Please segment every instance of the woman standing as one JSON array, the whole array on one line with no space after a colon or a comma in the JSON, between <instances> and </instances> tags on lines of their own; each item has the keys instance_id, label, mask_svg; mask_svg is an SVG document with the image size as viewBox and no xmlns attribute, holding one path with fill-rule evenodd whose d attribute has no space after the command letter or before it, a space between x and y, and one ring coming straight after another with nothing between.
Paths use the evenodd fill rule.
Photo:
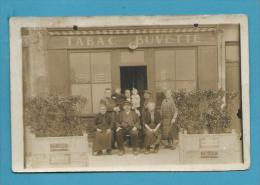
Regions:
<instances>
[{"instance_id":1,"label":"woman standing","mask_svg":"<svg viewBox=\"0 0 260 185\"><path fill-rule=\"evenodd\" d=\"M104 104L100 104L100 111L96 116L95 120L95 124L96 130L95 137L93 145L93 154L100 155L102 155L102 151L106 149L106 153L110 155L111 153L111 147L112 135L111 131L112 125L111 117L107 110L106 106Z\"/></svg>"},{"instance_id":2,"label":"woman standing","mask_svg":"<svg viewBox=\"0 0 260 185\"><path fill-rule=\"evenodd\" d=\"M175 122L178 114L178 112L173 99L171 90L166 90L165 93L165 98L162 102L161 107L162 125L162 140L167 140L167 143L166 148L176 149L175 148L175 144L177 143L178 139L178 133L177 126Z\"/></svg>"}]
</instances>

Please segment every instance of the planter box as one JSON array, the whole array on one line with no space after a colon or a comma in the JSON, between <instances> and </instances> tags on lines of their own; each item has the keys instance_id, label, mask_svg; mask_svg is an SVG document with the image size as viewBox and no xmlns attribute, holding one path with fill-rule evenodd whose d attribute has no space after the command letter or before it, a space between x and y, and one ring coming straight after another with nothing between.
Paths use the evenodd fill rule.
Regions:
<instances>
[{"instance_id":1,"label":"planter box","mask_svg":"<svg viewBox=\"0 0 260 185\"><path fill-rule=\"evenodd\" d=\"M193 164L197 163L202 164L218 163L216 164L225 163L242 163L242 144L238 136L235 132L231 133L219 134L192 134L180 133L179 138L180 154L179 152L180 161L181 163L186 164L186 163Z\"/></svg>"},{"instance_id":2,"label":"planter box","mask_svg":"<svg viewBox=\"0 0 260 185\"><path fill-rule=\"evenodd\" d=\"M87 133L82 136L78 136L56 137L36 137L32 135L27 135L26 140L26 147L25 151L26 161L26 168L49 168L70 167L84 167L88 166L88 137Z\"/></svg>"}]
</instances>

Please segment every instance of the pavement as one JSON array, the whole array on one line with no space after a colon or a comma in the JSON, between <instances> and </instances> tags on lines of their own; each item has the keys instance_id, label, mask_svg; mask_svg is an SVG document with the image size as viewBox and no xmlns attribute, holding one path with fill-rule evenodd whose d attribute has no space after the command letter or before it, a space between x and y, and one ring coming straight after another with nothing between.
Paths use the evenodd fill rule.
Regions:
<instances>
[{"instance_id":1,"label":"pavement","mask_svg":"<svg viewBox=\"0 0 260 185\"><path fill-rule=\"evenodd\" d=\"M162 148L161 147L158 153L153 153L145 154L141 152L140 151L138 155L134 155L131 148L126 148L126 154L121 156L117 155L118 150L114 150L112 151L112 155L105 155L107 154L97 156L93 155L92 154L91 146L88 148L90 149L89 162L89 167L118 167L127 166L132 167L130 166L155 165L160 165L179 164L179 151L178 147L174 150Z\"/></svg>"}]
</instances>

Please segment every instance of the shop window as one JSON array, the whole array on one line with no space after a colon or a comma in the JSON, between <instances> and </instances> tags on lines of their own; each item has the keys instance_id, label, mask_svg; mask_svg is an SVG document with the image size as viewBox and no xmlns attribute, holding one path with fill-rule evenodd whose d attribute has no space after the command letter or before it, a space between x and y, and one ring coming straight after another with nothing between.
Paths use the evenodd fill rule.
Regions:
<instances>
[{"instance_id":1,"label":"shop window","mask_svg":"<svg viewBox=\"0 0 260 185\"><path fill-rule=\"evenodd\" d=\"M74 95L78 95L86 98L86 104L83 108L82 106L82 111L85 113L91 113L92 111L92 102L91 85L89 84L71 84L71 94Z\"/></svg>"},{"instance_id":2,"label":"shop window","mask_svg":"<svg viewBox=\"0 0 260 185\"><path fill-rule=\"evenodd\" d=\"M192 91L192 90L196 89L196 81L192 80L194 81L176 81L176 88L175 88L177 91L180 90Z\"/></svg>"},{"instance_id":3,"label":"shop window","mask_svg":"<svg viewBox=\"0 0 260 185\"><path fill-rule=\"evenodd\" d=\"M110 53L106 52L104 53L91 53L91 61L92 79L92 83L106 83L111 82L111 70L109 70L110 68Z\"/></svg>"},{"instance_id":4,"label":"shop window","mask_svg":"<svg viewBox=\"0 0 260 185\"><path fill-rule=\"evenodd\" d=\"M71 53L70 56L70 73L71 83L74 84L80 84L80 83L84 84L89 83L91 82L90 69L90 53Z\"/></svg>"},{"instance_id":5,"label":"shop window","mask_svg":"<svg viewBox=\"0 0 260 185\"><path fill-rule=\"evenodd\" d=\"M239 62L240 60L240 56L239 52L240 54L239 44L237 43L226 43L226 52L225 50L226 56L226 61L229 62Z\"/></svg>"},{"instance_id":6,"label":"shop window","mask_svg":"<svg viewBox=\"0 0 260 185\"><path fill-rule=\"evenodd\" d=\"M175 80L175 51L173 50L161 50L155 52L155 63L156 77L156 81L170 81Z\"/></svg>"},{"instance_id":7,"label":"shop window","mask_svg":"<svg viewBox=\"0 0 260 185\"><path fill-rule=\"evenodd\" d=\"M155 86L156 84L156 91L159 92L163 92L168 89L176 90L175 89L175 83L177 82L173 81L159 81L161 82L156 82Z\"/></svg>"},{"instance_id":8,"label":"shop window","mask_svg":"<svg viewBox=\"0 0 260 185\"><path fill-rule=\"evenodd\" d=\"M196 79L195 72L196 74L196 68L195 57L196 59L195 51L193 50L176 50L176 80L188 80L195 81Z\"/></svg>"},{"instance_id":9,"label":"shop window","mask_svg":"<svg viewBox=\"0 0 260 185\"><path fill-rule=\"evenodd\" d=\"M156 80L155 84L156 86L157 92L161 92L167 89L176 90L181 90L181 89L190 91L196 89L196 49L184 49L186 50L174 49L169 50L164 50L159 50L155 51L155 68Z\"/></svg>"},{"instance_id":10,"label":"shop window","mask_svg":"<svg viewBox=\"0 0 260 185\"><path fill-rule=\"evenodd\" d=\"M214 90L218 89L219 78L218 69L218 50L217 46L199 46L198 49L198 85L199 89L203 90L207 90L211 89Z\"/></svg>"},{"instance_id":11,"label":"shop window","mask_svg":"<svg viewBox=\"0 0 260 185\"><path fill-rule=\"evenodd\" d=\"M48 70L49 74L50 92L52 94L56 94L61 96L65 96L69 95L69 91L70 87L69 82L69 73L68 64L67 51L63 50L59 51L52 51L48 52Z\"/></svg>"},{"instance_id":12,"label":"shop window","mask_svg":"<svg viewBox=\"0 0 260 185\"><path fill-rule=\"evenodd\" d=\"M99 111L99 104L100 100L104 97L104 92L106 88L111 88L111 83L107 83L103 84L92 84L92 94L93 108L93 112L96 113Z\"/></svg>"},{"instance_id":13,"label":"shop window","mask_svg":"<svg viewBox=\"0 0 260 185\"><path fill-rule=\"evenodd\" d=\"M74 52L70 54L70 67L71 89L71 95L80 95L86 98L87 102L83 110L84 113L89 114L98 112L99 101L104 97L104 91L106 87L111 87L110 52L96 52L88 53Z\"/></svg>"},{"instance_id":14,"label":"shop window","mask_svg":"<svg viewBox=\"0 0 260 185\"><path fill-rule=\"evenodd\" d=\"M229 91L236 92L240 92L240 87L241 89L240 82L240 51L239 43L237 42L227 42L226 45L226 51L225 49L226 57L226 90Z\"/></svg>"}]
</instances>

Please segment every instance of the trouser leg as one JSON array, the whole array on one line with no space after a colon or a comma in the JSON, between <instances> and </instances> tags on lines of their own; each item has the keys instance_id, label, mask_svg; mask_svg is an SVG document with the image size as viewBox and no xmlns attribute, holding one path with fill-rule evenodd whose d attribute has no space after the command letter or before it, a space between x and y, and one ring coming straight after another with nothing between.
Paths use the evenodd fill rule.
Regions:
<instances>
[{"instance_id":1,"label":"trouser leg","mask_svg":"<svg viewBox=\"0 0 260 185\"><path fill-rule=\"evenodd\" d=\"M112 145L112 149L115 149L116 147L116 139L117 141L116 136L116 131L114 128L112 131L111 141L112 139L111 143Z\"/></svg>"},{"instance_id":2,"label":"trouser leg","mask_svg":"<svg viewBox=\"0 0 260 185\"><path fill-rule=\"evenodd\" d=\"M134 150L137 149L138 141L138 132L136 129L135 131L131 131L130 133L131 141L132 146Z\"/></svg>"},{"instance_id":3,"label":"trouser leg","mask_svg":"<svg viewBox=\"0 0 260 185\"><path fill-rule=\"evenodd\" d=\"M120 150L124 150L124 136L125 132L124 129L120 129L120 130L116 132L116 135L118 147Z\"/></svg>"}]
</instances>

